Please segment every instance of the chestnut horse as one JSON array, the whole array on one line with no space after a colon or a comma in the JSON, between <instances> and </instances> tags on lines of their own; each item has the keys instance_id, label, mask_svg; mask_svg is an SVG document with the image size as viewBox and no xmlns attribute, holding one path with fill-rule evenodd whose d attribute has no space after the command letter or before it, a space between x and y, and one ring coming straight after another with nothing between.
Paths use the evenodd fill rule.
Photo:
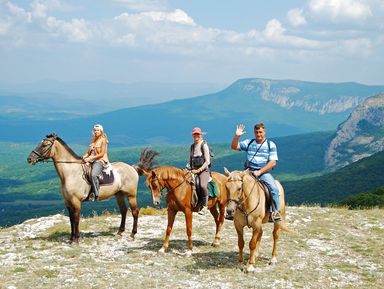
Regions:
<instances>
[{"instance_id":1,"label":"chestnut horse","mask_svg":"<svg viewBox=\"0 0 384 289\"><path fill-rule=\"evenodd\" d=\"M41 161L52 159L61 182L60 190L69 213L69 217L71 225L71 232L70 241L78 244L80 235L79 227L81 203L86 200L90 190L90 185L86 180L82 158L76 155L70 147L60 138L55 134L51 134L42 140L30 154L27 159L28 163L33 165ZM110 185L100 187L100 191L99 200L104 200L109 198L115 196L121 215L121 222L117 234L120 235L125 231L125 227L127 208L125 201L126 196L131 209L134 222L131 234L132 239L137 232L137 226L139 210L137 204L137 191L139 176L139 172L143 169L151 169L154 164L153 158L159 153L151 150L143 150L141 154L140 162L132 166L122 162L112 163L112 168L114 175L114 182Z\"/></svg>"},{"instance_id":2,"label":"chestnut horse","mask_svg":"<svg viewBox=\"0 0 384 289\"><path fill-rule=\"evenodd\" d=\"M197 207L193 208L191 204L193 188L191 172L170 166L161 166L149 172L144 172L147 178L146 183L152 193L154 206L160 205L163 188L167 190L166 202L167 204L168 222L165 237L162 248L158 251L163 253L168 249L170 236L177 211L182 211L185 215L186 225L186 229L188 240L187 244L188 248L187 255L192 254L192 213L198 211ZM226 188L225 190L226 176L216 172L211 172L212 178L217 184L219 192L218 197L214 198L209 198L208 207L216 223L216 232L212 246L219 246L221 229L223 224L226 204Z\"/></svg>"},{"instance_id":3,"label":"chestnut horse","mask_svg":"<svg viewBox=\"0 0 384 289\"><path fill-rule=\"evenodd\" d=\"M260 181L251 175L249 171L237 171L229 172L225 167L224 170L228 177L226 185L228 197L226 219L233 219L238 238L239 256L239 265L242 266L243 262L243 255L244 241L243 230L246 225L253 230L252 237L249 244L250 251L250 255L247 268L248 272L254 270L255 259L259 256L259 249L263 232L262 224L269 222L270 212L266 208L266 200L264 188ZM279 234L280 230L287 231L291 231L285 225L283 220L274 223L273 238L273 246L272 257L270 264L277 264L277 242L279 238ZM279 198L280 212L283 218L285 217L285 208L284 191L279 181L276 180L276 184L279 189Z\"/></svg>"}]
</instances>

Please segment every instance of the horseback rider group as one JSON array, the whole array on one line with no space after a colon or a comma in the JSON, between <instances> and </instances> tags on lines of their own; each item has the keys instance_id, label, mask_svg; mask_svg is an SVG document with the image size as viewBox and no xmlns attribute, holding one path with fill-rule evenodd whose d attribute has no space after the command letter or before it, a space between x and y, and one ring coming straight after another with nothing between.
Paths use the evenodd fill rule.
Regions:
<instances>
[{"instance_id":1,"label":"horseback rider group","mask_svg":"<svg viewBox=\"0 0 384 289\"><path fill-rule=\"evenodd\" d=\"M279 192L274 179L270 172L274 167L278 159L276 144L266 138L266 129L264 123L259 123L254 126L254 132L255 138L251 139L247 139L239 142L239 138L245 134L245 126L241 124L237 126L235 134L231 144L231 149L246 152L246 156L245 169L249 169L253 176L266 183L272 193L272 203L270 207L271 217L270 221L277 222L281 221L281 217L279 213ZM186 167L195 176L198 181L200 194L199 199L199 205L201 209L198 213L204 215L207 210L208 202L208 184L211 180L211 174L210 170L211 160L211 151L207 143L203 138L204 133L199 127L195 127L192 131L193 144L190 147L190 157ZM87 152L83 157L84 163L92 165L91 182L91 192L87 200L93 201L97 200L99 196L99 182L98 177L109 163L108 156L108 140L101 124L96 124L92 132L94 136L92 139Z\"/></svg>"}]
</instances>

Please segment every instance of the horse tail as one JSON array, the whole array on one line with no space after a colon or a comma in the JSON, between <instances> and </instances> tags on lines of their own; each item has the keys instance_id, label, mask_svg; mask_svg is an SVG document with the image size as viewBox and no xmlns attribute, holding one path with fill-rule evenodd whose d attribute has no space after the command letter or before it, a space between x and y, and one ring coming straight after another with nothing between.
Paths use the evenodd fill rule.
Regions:
<instances>
[{"instance_id":1,"label":"horse tail","mask_svg":"<svg viewBox=\"0 0 384 289\"><path fill-rule=\"evenodd\" d=\"M291 233L292 231L291 229L287 228L284 221L283 220L278 223L278 228L282 230L283 231Z\"/></svg>"},{"instance_id":2,"label":"horse tail","mask_svg":"<svg viewBox=\"0 0 384 289\"><path fill-rule=\"evenodd\" d=\"M139 162L133 165L133 166L140 176L143 175L144 171L151 171L158 163L155 159L159 154L160 153L156 151L148 148L144 148L141 152Z\"/></svg>"}]
</instances>

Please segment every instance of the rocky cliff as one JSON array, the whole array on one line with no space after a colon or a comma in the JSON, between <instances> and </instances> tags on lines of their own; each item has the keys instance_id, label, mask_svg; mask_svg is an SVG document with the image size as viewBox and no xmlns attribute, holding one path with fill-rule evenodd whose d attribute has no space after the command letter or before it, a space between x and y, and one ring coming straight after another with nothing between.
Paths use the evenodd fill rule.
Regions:
<instances>
[{"instance_id":1,"label":"rocky cliff","mask_svg":"<svg viewBox=\"0 0 384 289\"><path fill-rule=\"evenodd\" d=\"M332 169L340 168L345 166L360 159L367 157L384 149L384 94L382 93L375 96L370 97L356 107L347 120L339 126L335 137L331 142L326 153L325 158L326 165Z\"/></svg>"},{"instance_id":2,"label":"rocky cliff","mask_svg":"<svg viewBox=\"0 0 384 289\"><path fill-rule=\"evenodd\" d=\"M373 92L371 95L384 91L383 86L367 86L356 83L318 83L293 80L279 80L261 79L258 78L254 79L247 79L238 81L239 85L243 85L243 90L249 93L255 94L265 101L272 102L286 109L299 108L309 112L313 112L321 114L336 113L342 112L353 109L367 97L367 92Z\"/></svg>"}]
</instances>

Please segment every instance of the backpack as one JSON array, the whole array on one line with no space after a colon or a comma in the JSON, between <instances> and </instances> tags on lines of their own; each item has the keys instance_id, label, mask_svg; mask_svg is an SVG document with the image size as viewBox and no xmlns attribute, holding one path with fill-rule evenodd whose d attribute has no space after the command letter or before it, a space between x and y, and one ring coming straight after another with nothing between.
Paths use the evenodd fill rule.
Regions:
<instances>
[{"instance_id":1,"label":"backpack","mask_svg":"<svg viewBox=\"0 0 384 289\"><path fill-rule=\"evenodd\" d=\"M191 168L197 168L201 166L202 166L205 161L204 150L204 145L208 143L204 140L203 143L200 148L201 148L201 150L202 156L193 158L194 146L195 144L193 143L190 148L190 164ZM210 157L210 164L207 166L210 168L212 164L213 160L214 154L211 148L208 146Z\"/></svg>"}]
</instances>

